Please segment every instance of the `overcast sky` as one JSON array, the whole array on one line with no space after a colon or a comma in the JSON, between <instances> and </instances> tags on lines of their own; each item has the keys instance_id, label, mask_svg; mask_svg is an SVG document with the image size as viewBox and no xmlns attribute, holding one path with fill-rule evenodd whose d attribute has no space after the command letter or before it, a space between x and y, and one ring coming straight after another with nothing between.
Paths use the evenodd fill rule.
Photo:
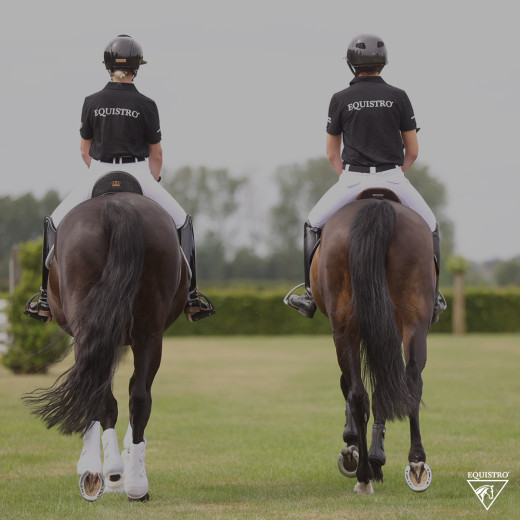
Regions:
<instances>
[{"instance_id":1,"label":"overcast sky","mask_svg":"<svg viewBox=\"0 0 520 520\"><path fill-rule=\"evenodd\" d=\"M519 223L520 159L515 158L518 148L518 21L511 1L475 2L467 0L435 1L264 0L255 2L224 0L101 1L80 2L55 0L27 1L4 6L0 26L2 59L0 147L3 167L0 195L19 195L31 190L37 197L54 188L64 196L87 171L79 154L79 125L83 97L101 89L109 79L102 63L104 46L119 33L130 34L142 44L147 62L136 79L136 87L158 103L161 119L165 168L171 171L185 165L229 168L233 173L253 176L264 188L276 167L325 155L325 127L330 96L346 87L352 76L344 60L349 41L359 33L376 33L385 40L390 58L382 77L389 83L406 90L412 102L419 126L420 162L447 187L449 198L448 214L456 226L457 253L476 261L520 255Z\"/></svg>"}]
</instances>

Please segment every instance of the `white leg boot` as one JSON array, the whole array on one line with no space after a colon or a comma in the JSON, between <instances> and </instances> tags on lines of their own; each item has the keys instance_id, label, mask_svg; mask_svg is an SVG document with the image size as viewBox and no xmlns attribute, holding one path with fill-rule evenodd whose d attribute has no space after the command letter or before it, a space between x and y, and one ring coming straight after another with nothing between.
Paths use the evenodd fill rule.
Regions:
<instances>
[{"instance_id":1,"label":"white leg boot","mask_svg":"<svg viewBox=\"0 0 520 520\"><path fill-rule=\"evenodd\" d=\"M149 485L145 468L145 454L146 440L138 444L131 444L129 450L128 459L125 463L125 472L124 489L130 499L135 500L146 500L149 488Z\"/></svg>"},{"instance_id":2,"label":"white leg boot","mask_svg":"<svg viewBox=\"0 0 520 520\"><path fill-rule=\"evenodd\" d=\"M83 438L83 448L77 464L77 473L81 476L87 471L91 473L102 473L103 465L102 466L100 443L101 429L100 422L94 421L85 432Z\"/></svg>"},{"instance_id":3,"label":"white leg boot","mask_svg":"<svg viewBox=\"0 0 520 520\"><path fill-rule=\"evenodd\" d=\"M102 442L104 454L103 471L107 487L107 491L114 491L119 490L123 491L122 487L123 483L124 463L119 451L117 436L115 429L111 428L106 430L105 430L102 436Z\"/></svg>"}]
</instances>

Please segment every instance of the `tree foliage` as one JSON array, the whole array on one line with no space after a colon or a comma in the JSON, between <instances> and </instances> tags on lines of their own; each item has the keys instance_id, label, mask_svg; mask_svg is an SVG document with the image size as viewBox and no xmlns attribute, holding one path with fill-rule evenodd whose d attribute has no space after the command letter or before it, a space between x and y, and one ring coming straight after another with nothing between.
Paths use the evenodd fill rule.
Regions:
<instances>
[{"instance_id":1,"label":"tree foliage","mask_svg":"<svg viewBox=\"0 0 520 520\"><path fill-rule=\"evenodd\" d=\"M23 310L27 301L40 285L42 240L21 244L19 255L22 271L21 281L10 300L7 312L10 327L9 331L10 343L8 352L0 359L4 365L16 373L45 373L50 365L60 360L68 349L70 338L53 322L44 324L24 315Z\"/></svg>"},{"instance_id":2,"label":"tree foliage","mask_svg":"<svg viewBox=\"0 0 520 520\"><path fill-rule=\"evenodd\" d=\"M8 260L12 246L21 242L36 239L43 235L43 220L45 216L51 214L60 201L57 191L50 191L41 199L37 199L30 193L14 198L10 196L0 197L0 288L4 289L8 288Z\"/></svg>"}]
</instances>

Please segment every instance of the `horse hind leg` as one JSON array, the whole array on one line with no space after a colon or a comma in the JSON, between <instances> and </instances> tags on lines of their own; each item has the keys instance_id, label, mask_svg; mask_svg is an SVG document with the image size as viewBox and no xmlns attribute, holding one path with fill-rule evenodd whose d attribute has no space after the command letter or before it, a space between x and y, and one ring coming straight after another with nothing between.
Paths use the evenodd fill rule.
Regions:
<instances>
[{"instance_id":1,"label":"horse hind leg","mask_svg":"<svg viewBox=\"0 0 520 520\"><path fill-rule=\"evenodd\" d=\"M100 420L101 425L104 431L101 437L103 450L103 474L105 479L107 492L123 492L123 486L124 465L119 450L117 435L115 430L118 414L117 402L112 392L109 392L104 402Z\"/></svg>"},{"instance_id":2,"label":"horse hind leg","mask_svg":"<svg viewBox=\"0 0 520 520\"><path fill-rule=\"evenodd\" d=\"M82 496L89 501L94 501L101 497L105 489L105 481L103 477L103 467L101 457L100 441L101 429L100 422L94 421L84 433L83 438L83 447L77 465L77 472L80 477L79 485Z\"/></svg>"},{"instance_id":3,"label":"horse hind leg","mask_svg":"<svg viewBox=\"0 0 520 520\"><path fill-rule=\"evenodd\" d=\"M343 394L345 398L345 417L346 419L343 434L343 439L346 445L341 451L338 457L338 467L340 472L345 476L351 478L355 477L356 474L359 456L359 441L357 429L353 418L348 400L348 386L345 378L342 373L340 383Z\"/></svg>"},{"instance_id":4,"label":"horse hind leg","mask_svg":"<svg viewBox=\"0 0 520 520\"><path fill-rule=\"evenodd\" d=\"M383 482L383 475L382 466L384 466L386 462L386 457L384 449L384 441L386 430L384 420L383 422L375 421L372 428L372 439L368 457L374 473L374 479L379 482Z\"/></svg>"},{"instance_id":5,"label":"horse hind leg","mask_svg":"<svg viewBox=\"0 0 520 520\"><path fill-rule=\"evenodd\" d=\"M144 501L149 499L149 485L145 467L145 457L146 441L144 437L144 432L151 413L151 386L160 364L162 344L162 336L157 339L152 335L141 341L136 340L132 347L134 354L134 373L130 382L130 420L132 436L132 441L128 449L127 459L125 465L125 479L124 488L130 500Z\"/></svg>"},{"instance_id":6,"label":"horse hind leg","mask_svg":"<svg viewBox=\"0 0 520 520\"><path fill-rule=\"evenodd\" d=\"M419 412L422 394L422 384L421 370L417 365L414 360L410 360L407 366L406 371L407 381L411 392L416 398L415 404L409 415L411 445L408 457L409 464L405 470L405 479L408 485L413 491L422 492L428 488L432 479L432 473L430 468L426 463L426 454L422 442L419 421Z\"/></svg>"}]
</instances>

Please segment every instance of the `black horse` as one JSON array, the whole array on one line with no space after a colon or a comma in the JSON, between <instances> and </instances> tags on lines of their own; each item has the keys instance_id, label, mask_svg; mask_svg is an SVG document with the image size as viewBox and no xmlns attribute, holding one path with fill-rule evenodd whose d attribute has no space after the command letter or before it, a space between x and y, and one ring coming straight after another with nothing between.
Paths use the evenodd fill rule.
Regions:
<instances>
[{"instance_id":1,"label":"black horse","mask_svg":"<svg viewBox=\"0 0 520 520\"><path fill-rule=\"evenodd\" d=\"M311 287L318 309L330 318L341 374L341 388L346 400L346 424L343 436L348 446L343 450L339 460L340 471L348 476L357 476L356 492L373 493L372 480L383 480L382 467L386 460L383 444L386 420L410 418L411 446L408 459L407 480L411 488L419 491L428 487L431 477L420 435L419 414L422 392L422 371L426 363L427 339L433 310L436 276L433 260L431 232L425 221L412 210L394 201L367 199L355 201L339 210L327 223L322 234L321 243L314 256L311 271ZM367 425L370 414L370 399L364 385L365 379L373 390L372 405L374 420L370 452L367 445Z\"/></svg>"},{"instance_id":2,"label":"black horse","mask_svg":"<svg viewBox=\"0 0 520 520\"><path fill-rule=\"evenodd\" d=\"M117 403L112 393L112 379L123 347L130 344L134 358L134 372L129 385L130 426L125 443L124 488L130 499L148 499L148 482L144 467L145 429L151 413L151 387L161 361L163 332L183 311L188 293L189 271L180 249L176 227L170 216L157 204L144 196L132 193L119 193L94 198L82 203L68 213L57 229L54 258L51 264L48 293L52 314L60 326L75 339L75 364L57 380L53 387L44 390L40 389L24 397L35 413L43 419L49 428L57 425L63 434L84 433L84 447L77 471L84 475L82 492L86 499L96 499L102 494L104 483L101 471L117 480L122 476L123 470L114 429L118 414ZM100 460L99 423L105 431L103 435L105 462L102 469Z\"/></svg>"}]
</instances>

